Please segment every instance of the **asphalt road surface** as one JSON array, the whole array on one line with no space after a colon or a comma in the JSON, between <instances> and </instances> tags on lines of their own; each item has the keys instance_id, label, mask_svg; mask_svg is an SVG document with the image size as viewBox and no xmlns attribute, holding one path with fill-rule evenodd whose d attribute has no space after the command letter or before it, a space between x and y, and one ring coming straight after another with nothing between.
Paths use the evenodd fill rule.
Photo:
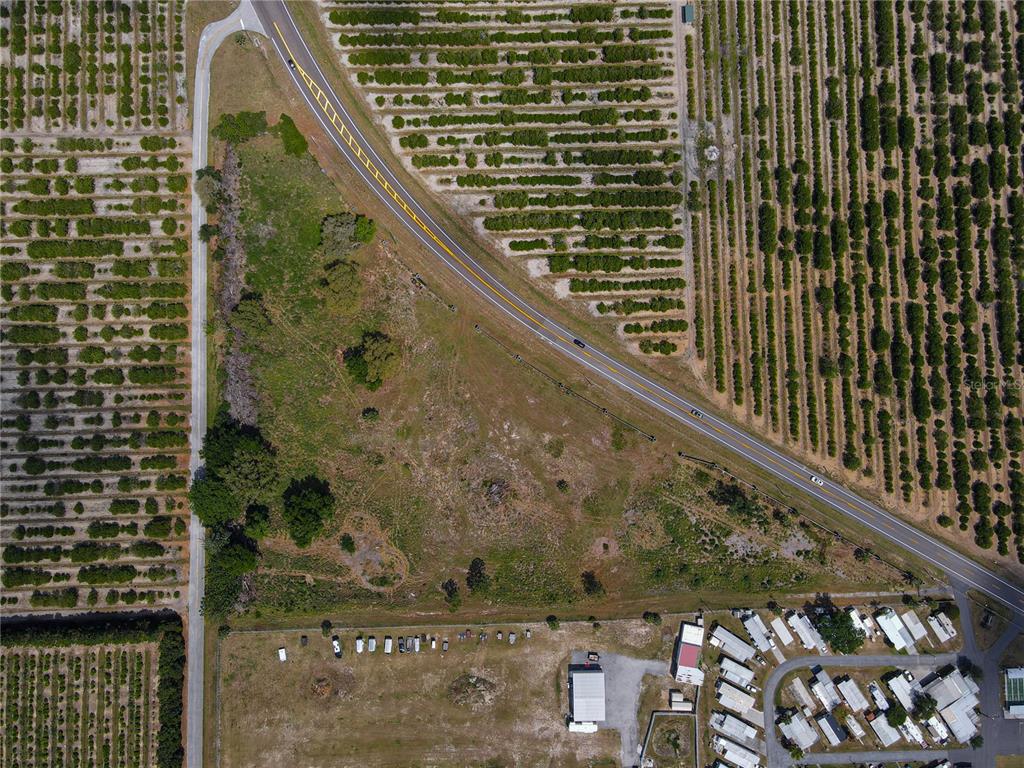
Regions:
<instances>
[{"instance_id":1,"label":"asphalt road surface","mask_svg":"<svg viewBox=\"0 0 1024 768\"><path fill-rule=\"evenodd\" d=\"M190 524L188 606L187 694L186 717L186 768L203 768L204 660L205 637L201 603L205 587L205 532L199 519L193 515ZM190 472L193 476L200 468L200 451L206 430L207 366L207 245L199 238L199 230L206 219L205 210L193 186L192 205L192 226L191 387L192 409L190 425ZM214 52L228 35L246 29L262 31L250 2L243 2L231 15L206 27L201 34L196 63L193 106L193 173L207 165L207 138L210 65Z\"/></svg>"},{"instance_id":2,"label":"asphalt road surface","mask_svg":"<svg viewBox=\"0 0 1024 768\"><path fill-rule=\"evenodd\" d=\"M803 656L786 661L774 669L764 685L765 737L767 752L767 765L771 768L781 768L793 762L788 752L781 744L774 724L774 712L770 703L777 700L776 693L782 679L792 671L820 666L826 669L830 667L851 668L872 668L887 669L895 665L911 671L919 677L949 664L954 664L958 658L956 653L898 656L890 654L852 656L848 655L832 656ZM893 750L851 753L812 753L799 762L818 763L860 762L925 761L937 760L946 757L947 751L943 749L938 748L930 750ZM859 760L847 760L848 754L858 754Z\"/></svg>"},{"instance_id":3,"label":"asphalt road surface","mask_svg":"<svg viewBox=\"0 0 1024 768\"><path fill-rule=\"evenodd\" d=\"M582 340L513 293L483 267L417 203L414 193L425 194L421 191L407 189L365 139L332 88L282 0L267 0L252 4L263 26L281 58L289 63L288 76L330 138L371 189L418 238L433 253L498 311L518 322L559 353L652 406L671 419L690 428L813 497L838 512L853 519L944 571L951 579L985 593L1024 615L1024 589L959 553L843 487L775 449L767 443L710 414L695 415L696 406L660 384Z\"/></svg>"}]
</instances>

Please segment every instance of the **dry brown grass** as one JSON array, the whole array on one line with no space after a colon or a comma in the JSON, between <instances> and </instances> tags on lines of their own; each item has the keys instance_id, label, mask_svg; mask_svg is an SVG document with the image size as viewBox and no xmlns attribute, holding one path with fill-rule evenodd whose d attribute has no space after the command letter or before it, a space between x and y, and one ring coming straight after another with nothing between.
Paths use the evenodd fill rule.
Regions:
<instances>
[{"instance_id":1,"label":"dry brown grass","mask_svg":"<svg viewBox=\"0 0 1024 768\"><path fill-rule=\"evenodd\" d=\"M587 623L564 624L557 632L533 623L531 640L524 639L525 625L500 627L519 633L515 646L495 640L497 626L487 627L488 641L457 641L458 628L424 628L452 641L448 654L425 649L419 654L382 654L382 637L415 634L418 629L374 630L379 645L376 654L354 654L354 632L344 632L345 656L336 661L327 640L311 629L309 646L300 648L298 632L236 633L224 638L221 653L221 765L225 768L288 766L461 766L483 764L585 766L616 763L620 743L616 731L602 731L595 735L569 734L563 721L568 709L566 674L570 651L581 648L620 652L639 657L663 657L669 653L672 632L636 621L606 622L596 631ZM493 683L493 692L469 703L451 692L468 673ZM289 660L281 664L276 655L278 646L286 646Z\"/></svg>"}]
</instances>

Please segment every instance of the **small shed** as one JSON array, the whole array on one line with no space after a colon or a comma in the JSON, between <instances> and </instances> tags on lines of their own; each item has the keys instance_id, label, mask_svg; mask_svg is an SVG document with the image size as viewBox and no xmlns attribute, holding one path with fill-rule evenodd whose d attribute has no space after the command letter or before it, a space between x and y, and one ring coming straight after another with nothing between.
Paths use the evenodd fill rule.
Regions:
<instances>
[{"instance_id":1,"label":"small shed","mask_svg":"<svg viewBox=\"0 0 1024 768\"><path fill-rule=\"evenodd\" d=\"M680 9L681 17L681 21L685 24L693 24L695 16L694 4L683 4Z\"/></svg>"}]
</instances>

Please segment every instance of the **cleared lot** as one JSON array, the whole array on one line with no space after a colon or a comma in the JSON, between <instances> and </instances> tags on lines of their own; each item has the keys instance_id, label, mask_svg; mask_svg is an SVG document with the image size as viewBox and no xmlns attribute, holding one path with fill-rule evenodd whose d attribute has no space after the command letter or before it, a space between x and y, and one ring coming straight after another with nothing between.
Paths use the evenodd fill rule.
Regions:
<instances>
[{"instance_id":1,"label":"cleared lot","mask_svg":"<svg viewBox=\"0 0 1024 768\"><path fill-rule=\"evenodd\" d=\"M439 636L437 649L399 655L382 654L383 638L417 634L415 629L372 630L378 642L376 654L355 654L353 631L340 631L345 656L335 660L329 640L316 631L308 631L309 643L303 648L298 632L238 633L225 637L221 648L219 733L223 768L249 766L444 765L507 765L613 766L619 763L620 743L617 731L570 735L563 724L568 708L566 670L573 649L592 649L648 658L668 659L671 630L637 621L615 621L594 629L588 623L568 624L554 632L544 625L503 626L504 641L496 641L497 626L486 628L488 641L456 639L461 628L424 628L419 631ZM288 662L278 661L277 648L286 646ZM449 653L441 653L441 638L450 639ZM517 632L516 645L507 643L509 630ZM530 626L532 638L525 639L525 627Z\"/></svg>"}]
</instances>

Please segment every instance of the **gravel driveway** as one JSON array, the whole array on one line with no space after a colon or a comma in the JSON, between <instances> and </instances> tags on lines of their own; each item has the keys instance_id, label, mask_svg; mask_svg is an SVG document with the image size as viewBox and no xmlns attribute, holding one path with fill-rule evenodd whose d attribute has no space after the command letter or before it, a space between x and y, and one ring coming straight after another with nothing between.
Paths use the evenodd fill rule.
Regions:
<instances>
[{"instance_id":1,"label":"gravel driveway","mask_svg":"<svg viewBox=\"0 0 1024 768\"><path fill-rule=\"evenodd\" d=\"M606 719L599 727L619 730L621 740L620 764L625 768L637 765L640 742L637 719L639 701L643 677L649 674L663 677L667 688L671 680L668 660L639 659L612 653L601 655L599 663L605 673L606 707ZM572 663L585 663L586 652L574 652Z\"/></svg>"}]
</instances>

